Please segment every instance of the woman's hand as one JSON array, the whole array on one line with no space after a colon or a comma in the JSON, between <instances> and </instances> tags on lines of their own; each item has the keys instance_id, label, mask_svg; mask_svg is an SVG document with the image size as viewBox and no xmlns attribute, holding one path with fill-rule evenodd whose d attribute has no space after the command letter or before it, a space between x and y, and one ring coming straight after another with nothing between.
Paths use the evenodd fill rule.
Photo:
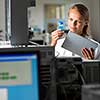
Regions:
<instances>
[{"instance_id":1,"label":"woman's hand","mask_svg":"<svg viewBox=\"0 0 100 100\"><path fill-rule=\"evenodd\" d=\"M63 31L57 30L53 32L52 31L51 38L51 46L55 46L57 42L57 40L65 33Z\"/></svg>"},{"instance_id":2,"label":"woman's hand","mask_svg":"<svg viewBox=\"0 0 100 100\"><path fill-rule=\"evenodd\" d=\"M94 52L93 48L88 48L90 49L84 48L82 50L82 54L83 58L90 60L94 59Z\"/></svg>"}]
</instances>

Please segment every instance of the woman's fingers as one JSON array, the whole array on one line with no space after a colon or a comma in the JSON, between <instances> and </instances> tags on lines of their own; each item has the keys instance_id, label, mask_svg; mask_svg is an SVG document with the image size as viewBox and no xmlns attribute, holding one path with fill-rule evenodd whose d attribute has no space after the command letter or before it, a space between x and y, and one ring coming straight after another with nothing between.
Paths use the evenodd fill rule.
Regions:
<instances>
[{"instance_id":1,"label":"woman's fingers","mask_svg":"<svg viewBox=\"0 0 100 100\"><path fill-rule=\"evenodd\" d=\"M87 56L86 52L85 54L85 49L83 47L82 51L82 55L84 59L88 59Z\"/></svg>"},{"instance_id":2,"label":"woman's fingers","mask_svg":"<svg viewBox=\"0 0 100 100\"><path fill-rule=\"evenodd\" d=\"M86 59L94 59L94 50L92 48L88 49L87 48L83 48L82 51L82 56Z\"/></svg>"},{"instance_id":3,"label":"woman's fingers","mask_svg":"<svg viewBox=\"0 0 100 100\"><path fill-rule=\"evenodd\" d=\"M82 51L83 57L86 59L90 59L90 57L89 52L87 48L83 48Z\"/></svg>"},{"instance_id":4,"label":"woman's fingers","mask_svg":"<svg viewBox=\"0 0 100 100\"><path fill-rule=\"evenodd\" d=\"M94 59L94 49L93 48L89 48L90 54L92 59Z\"/></svg>"},{"instance_id":5,"label":"woman's fingers","mask_svg":"<svg viewBox=\"0 0 100 100\"><path fill-rule=\"evenodd\" d=\"M54 37L55 36L60 38L64 33L63 31L57 30L53 32L52 33L52 37Z\"/></svg>"},{"instance_id":6,"label":"woman's fingers","mask_svg":"<svg viewBox=\"0 0 100 100\"><path fill-rule=\"evenodd\" d=\"M59 30L55 30L57 31L52 32L51 37L51 46L57 45L56 44L58 39L62 36L64 32Z\"/></svg>"}]
</instances>

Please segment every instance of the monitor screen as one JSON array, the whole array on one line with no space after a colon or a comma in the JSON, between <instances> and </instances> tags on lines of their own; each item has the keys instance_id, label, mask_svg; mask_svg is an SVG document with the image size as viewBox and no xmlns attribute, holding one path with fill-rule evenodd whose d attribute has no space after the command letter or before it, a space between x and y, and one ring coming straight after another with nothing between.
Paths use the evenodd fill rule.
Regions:
<instances>
[{"instance_id":1,"label":"monitor screen","mask_svg":"<svg viewBox=\"0 0 100 100\"><path fill-rule=\"evenodd\" d=\"M39 100L39 76L38 72L39 64L39 57L38 52L33 51L29 50L31 48L27 48L27 49L24 53L24 48L17 48L13 49L15 48L10 48L9 51L8 52L4 52L0 53L0 100ZM21 51L19 50L23 50L23 52ZM16 51L16 55L15 53ZM11 52L10 50L11 49Z\"/></svg>"},{"instance_id":2,"label":"monitor screen","mask_svg":"<svg viewBox=\"0 0 100 100\"><path fill-rule=\"evenodd\" d=\"M27 16L27 9L28 3L27 5L27 0L10 0L10 3L8 8L7 11L9 11L8 14L9 12L8 17L9 19L7 23L9 24L8 27L9 30L10 28L10 33L8 34L11 34L10 41L11 39L11 44L14 45L27 45L28 43L28 23L27 19L28 21Z\"/></svg>"}]
</instances>

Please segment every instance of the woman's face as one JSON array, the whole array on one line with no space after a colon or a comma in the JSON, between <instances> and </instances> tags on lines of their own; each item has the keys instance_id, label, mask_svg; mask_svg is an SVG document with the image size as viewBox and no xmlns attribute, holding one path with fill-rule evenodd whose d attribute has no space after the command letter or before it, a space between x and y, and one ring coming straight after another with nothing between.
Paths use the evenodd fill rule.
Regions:
<instances>
[{"instance_id":1,"label":"woman's face","mask_svg":"<svg viewBox=\"0 0 100 100\"><path fill-rule=\"evenodd\" d=\"M68 26L70 31L75 33L79 35L81 35L86 22L85 21L84 19L78 11L77 9L70 9L68 17Z\"/></svg>"}]
</instances>

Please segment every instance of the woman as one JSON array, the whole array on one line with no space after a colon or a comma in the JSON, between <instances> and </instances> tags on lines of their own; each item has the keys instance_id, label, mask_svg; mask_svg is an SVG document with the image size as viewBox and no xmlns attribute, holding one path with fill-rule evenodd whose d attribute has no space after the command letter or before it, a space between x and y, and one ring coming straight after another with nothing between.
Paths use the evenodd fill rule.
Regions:
<instances>
[{"instance_id":1,"label":"woman","mask_svg":"<svg viewBox=\"0 0 100 100\"><path fill-rule=\"evenodd\" d=\"M89 37L88 33L89 21L89 12L87 8L87 7L82 4L75 4L69 8L68 15L68 23L69 31L73 32L81 36L85 37ZM65 38L61 38L64 34L64 32L59 30L55 30L57 31L52 32L51 39L51 46L55 46L55 50L56 56L69 56L67 55L71 56L72 52L71 54L70 51L66 50L63 48L61 46L64 41ZM91 48L92 49L83 48L81 52L82 52L83 58L88 59L93 59L95 58L95 54L93 49Z\"/></svg>"}]
</instances>

